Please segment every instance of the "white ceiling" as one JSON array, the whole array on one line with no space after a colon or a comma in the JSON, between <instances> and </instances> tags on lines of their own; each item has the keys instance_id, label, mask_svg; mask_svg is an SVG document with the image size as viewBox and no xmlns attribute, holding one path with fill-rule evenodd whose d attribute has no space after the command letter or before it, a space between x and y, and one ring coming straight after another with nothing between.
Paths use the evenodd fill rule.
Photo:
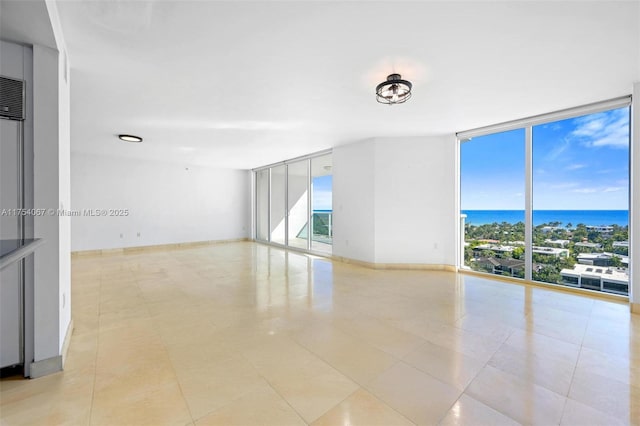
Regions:
<instances>
[{"instance_id":1,"label":"white ceiling","mask_svg":"<svg viewBox=\"0 0 640 426\"><path fill-rule=\"evenodd\" d=\"M640 80L640 2L509 2L355 1L351 2L141 1L110 0L93 2L57 1L72 68L72 151L238 168L251 168L370 137L445 134L629 94L632 82ZM390 106L375 103L374 86L395 71L414 83L414 97L404 105ZM146 138L143 144L125 144L114 137L119 133L132 133Z\"/></svg>"},{"instance_id":2,"label":"white ceiling","mask_svg":"<svg viewBox=\"0 0 640 426\"><path fill-rule=\"evenodd\" d=\"M30 45L37 44L56 49L56 44L46 5L44 1L6 0L0 0L0 39L7 41Z\"/></svg>"}]
</instances>

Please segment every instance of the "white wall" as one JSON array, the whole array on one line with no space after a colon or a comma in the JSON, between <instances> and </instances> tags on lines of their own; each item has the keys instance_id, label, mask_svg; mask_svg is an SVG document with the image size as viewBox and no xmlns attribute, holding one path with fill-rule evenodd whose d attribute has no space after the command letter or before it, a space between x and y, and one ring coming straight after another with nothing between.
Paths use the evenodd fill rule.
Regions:
<instances>
[{"instance_id":1,"label":"white wall","mask_svg":"<svg viewBox=\"0 0 640 426\"><path fill-rule=\"evenodd\" d=\"M72 210L95 209L129 209L129 216L92 217L88 216L72 217L72 251L118 248L202 241L235 239L250 237L250 171L207 168L93 155L74 152L71 160L72 180Z\"/></svg>"},{"instance_id":2,"label":"white wall","mask_svg":"<svg viewBox=\"0 0 640 426\"><path fill-rule=\"evenodd\" d=\"M59 74L58 51L45 47L34 45L33 49L34 99L34 208L39 209L58 209L60 200L60 189L59 134L60 130L59 99ZM36 238L42 238L47 241L36 253L34 262L35 310L35 361L40 361L60 355L61 342L60 337L67 329L61 330L62 316L59 302L63 296L61 291L63 287L68 289L69 283L60 283L64 259L67 255L61 253L61 233L60 218L55 215L47 215L34 217L34 234Z\"/></svg>"},{"instance_id":3,"label":"white wall","mask_svg":"<svg viewBox=\"0 0 640 426\"><path fill-rule=\"evenodd\" d=\"M60 209L69 209L71 202L70 173L71 175L70 156L71 137L70 124L71 119L70 112L70 75L66 58L66 52L61 51L58 62L59 74L58 82L59 86L58 97L59 134L58 143L58 192ZM60 323L59 332L59 343L61 352L67 330L71 321L71 260L70 256L71 248L71 223L69 217L62 216L58 217L59 234L59 281L60 285L59 292Z\"/></svg>"},{"instance_id":4,"label":"white wall","mask_svg":"<svg viewBox=\"0 0 640 426\"><path fill-rule=\"evenodd\" d=\"M334 235L333 252L336 256L376 263L456 265L456 228L458 218L455 199L455 136L442 137L378 138L338 147L333 150L334 196Z\"/></svg>"},{"instance_id":5,"label":"white wall","mask_svg":"<svg viewBox=\"0 0 640 426\"><path fill-rule=\"evenodd\" d=\"M454 136L440 137L388 138L380 138L375 140L375 213L375 263L440 264L455 265L456 259L455 254L456 246L455 235L458 216L455 210L455 148L456 140Z\"/></svg>"},{"instance_id":6,"label":"white wall","mask_svg":"<svg viewBox=\"0 0 640 426\"><path fill-rule=\"evenodd\" d=\"M365 141L352 144L335 147L332 154L333 168L333 245L332 249L333 255L368 262L375 262L375 194L376 176L374 168L375 160L375 146L373 138Z\"/></svg>"}]
</instances>

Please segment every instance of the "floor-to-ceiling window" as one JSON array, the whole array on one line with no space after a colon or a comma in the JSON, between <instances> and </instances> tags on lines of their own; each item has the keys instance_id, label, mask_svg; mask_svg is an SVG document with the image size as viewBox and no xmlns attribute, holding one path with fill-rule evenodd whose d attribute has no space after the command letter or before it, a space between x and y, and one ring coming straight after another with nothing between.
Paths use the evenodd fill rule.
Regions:
<instances>
[{"instance_id":1,"label":"floor-to-ceiling window","mask_svg":"<svg viewBox=\"0 0 640 426\"><path fill-rule=\"evenodd\" d=\"M332 192L332 162L330 153L324 152L255 170L256 187L255 227L257 240L314 252L331 253L333 229Z\"/></svg>"},{"instance_id":2,"label":"floor-to-ceiling window","mask_svg":"<svg viewBox=\"0 0 640 426\"><path fill-rule=\"evenodd\" d=\"M269 183L270 169L264 169L256 172L256 183L255 187L256 195L256 238L263 241L268 241L269 237Z\"/></svg>"},{"instance_id":3,"label":"floor-to-ceiling window","mask_svg":"<svg viewBox=\"0 0 640 426\"><path fill-rule=\"evenodd\" d=\"M529 279L535 281L624 295L628 294L629 272L628 248L629 244L629 184L630 98L614 100L477 130L460 133L460 189L463 245L461 267L478 271Z\"/></svg>"},{"instance_id":4,"label":"floor-to-ceiling window","mask_svg":"<svg viewBox=\"0 0 640 426\"><path fill-rule=\"evenodd\" d=\"M332 159L331 155L326 155L311 159L311 177L312 199L312 214L311 227L312 231L311 246L312 250L330 253L333 233L332 226L333 213L332 206Z\"/></svg>"},{"instance_id":5,"label":"floor-to-ceiling window","mask_svg":"<svg viewBox=\"0 0 640 426\"><path fill-rule=\"evenodd\" d=\"M533 280L584 288L614 293L628 294L628 251L629 169L629 106L537 125L532 128L533 194Z\"/></svg>"},{"instance_id":6,"label":"floor-to-ceiling window","mask_svg":"<svg viewBox=\"0 0 640 426\"><path fill-rule=\"evenodd\" d=\"M271 193L270 212L270 241L279 244L285 244L286 222L285 218L286 214L285 196L286 192L286 165L280 165L271 168L271 185L270 189Z\"/></svg>"},{"instance_id":7,"label":"floor-to-ceiling window","mask_svg":"<svg viewBox=\"0 0 640 426\"><path fill-rule=\"evenodd\" d=\"M309 196L309 159L288 164L288 246L304 249L308 249L309 242L306 227L309 220L309 205L310 201Z\"/></svg>"},{"instance_id":8,"label":"floor-to-ceiling window","mask_svg":"<svg viewBox=\"0 0 640 426\"><path fill-rule=\"evenodd\" d=\"M523 128L509 131L489 134L464 141L461 147L461 209L466 215L464 233L465 244L464 253L464 265L473 270L515 277L524 278L525 264L525 214L524 210L525 162L525 133Z\"/></svg>"}]
</instances>

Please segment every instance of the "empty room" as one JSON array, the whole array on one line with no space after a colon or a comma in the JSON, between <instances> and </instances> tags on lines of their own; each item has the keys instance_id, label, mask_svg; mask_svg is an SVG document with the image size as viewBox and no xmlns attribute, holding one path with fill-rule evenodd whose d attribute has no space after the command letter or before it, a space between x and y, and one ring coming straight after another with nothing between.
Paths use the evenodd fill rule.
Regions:
<instances>
[{"instance_id":1,"label":"empty room","mask_svg":"<svg viewBox=\"0 0 640 426\"><path fill-rule=\"evenodd\" d=\"M640 1L380 1L0 0L0 423L4 425L380 425L640 425L640 110L633 102L640 97Z\"/></svg>"}]
</instances>

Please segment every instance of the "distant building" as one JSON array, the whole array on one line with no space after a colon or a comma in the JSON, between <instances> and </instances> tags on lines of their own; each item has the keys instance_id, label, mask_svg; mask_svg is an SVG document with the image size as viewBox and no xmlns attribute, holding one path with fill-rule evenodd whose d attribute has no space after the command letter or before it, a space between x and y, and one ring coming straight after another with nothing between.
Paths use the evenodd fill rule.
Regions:
<instances>
[{"instance_id":1,"label":"distant building","mask_svg":"<svg viewBox=\"0 0 640 426\"><path fill-rule=\"evenodd\" d=\"M599 225L601 226L586 226L587 231L590 232L594 232L594 231L604 235L609 235L613 233L613 226Z\"/></svg>"},{"instance_id":2,"label":"distant building","mask_svg":"<svg viewBox=\"0 0 640 426\"><path fill-rule=\"evenodd\" d=\"M629 253L629 241L614 241L612 245L612 249L615 253L624 254L626 254L625 255Z\"/></svg>"},{"instance_id":3,"label":"distant building","mask_svg":"<svg viewBox=\"0 0 640 426\"><path fill-rule=\"evenodd\" d=\"M482 255L482 252L486 250L494 252L497 256L501 256L506 253L511 254L515 247L507 245L489 244L483 244L477 246L473 248L474 253L474 257L478 257Z\"/></svg>"},{"instance_id":4,"label":"distant building","mask_svg":"<svg viewBox=\"0 0 640 426\"><path fill-rule=\"evenodd\" d=\"M587 265L602 266L607 267L612 265L612 258L616 257L620 259L620 262L624 265L628 267L629 260L628 256L624 256L618 255L611 253L603 252L605 253L584 253L578 254L577 259L578 263Z\"/></svg>"},{"instance_id":5,"label":"distant building","mask_svg":"<svg viewBox=\"0 0 640 426\"><path fill-rule=\"evenodd\" d=\"M532 252L538 254L547 255L551 255L557 258L560 257L569 257L569 250L560 248L550 247L546 247L532 246Z\"/></svg>"},{"instance_id":6,"label":"distant building","mask_svg":"<svg viewBox=\"0 0 640 426\"><path fill-rule=\"evenodd\" d=\"M477 267L493 274L515 276L524 275L525 262L521 260L508 258L481 257L475 260Z\"/></svg>"},{"instance_id":7,"label":"distant building","mask_svg":"<svg viewBox=\"0 0 640 426\"><path fill-rule=\"evenodd\" d=\"M542 226L544 227L540 228L541 232L546 234L557 230L564 229L560 227L548 226Z\"/></svg>"},{"instance_id":8,"label":"distant building","mask_svg":"<svg viewBox=\"0 0 640 426\"><path fill-rule=\"evenodd\" d=\"M563 248L570 243L570 240L562 240L558 239L554 240L550 239L546 239L545 238L544 243L551 245L556 246Z\"/></svg>"},{"instance_id":9,"label":"distant building","mask_svg":"<svg viewBox=\"0 0 640 426\"><path fill-rule=\"evenodd\" d=\"M597 243L583 242L577 242L579 243L575 243L574 247L579 248L594 249L598 249L602 248L602 245Z\"/></svg>"},{"instance_id":10,"label":"distant building","mask_svg":"<svg viewBox=\"0 0 640 426\"><path fill-rule=\"evenodd\" d=\"M611 293L624 295L628 295L629 274L627 268L600 267L596 266L580 264L576 264L573 269L561 269L562 284L569 286L589 289Z\"/></svg>"}]
</instances>

